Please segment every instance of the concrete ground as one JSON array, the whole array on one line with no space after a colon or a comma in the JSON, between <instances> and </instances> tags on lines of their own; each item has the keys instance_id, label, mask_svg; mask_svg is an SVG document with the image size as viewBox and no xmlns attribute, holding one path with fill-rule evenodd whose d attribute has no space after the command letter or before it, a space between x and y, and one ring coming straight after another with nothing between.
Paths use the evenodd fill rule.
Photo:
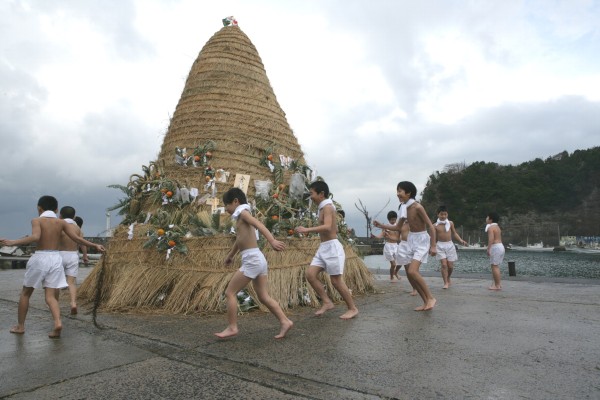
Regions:
<instances>
[{"instance_id":1,"label":"concrete ground","mask_svg":"<svg viewBox=\"0 0 600 400\"><path fill-rule=\"evenodd\" d=\"M226 326L225 316L126 314L98 314L98 321L105 329L98 329L91 323L91 315L83 309L75 318L68 315L67 291L61 295L64 329L60 340L47 339L51 319L40 290L34 291L24 336L11 334L8 329L16 322L18 298L24 270L0 270L0 398L21 399L382 399L600 399L600 287L598 281L549 282L504 279L502 292L487 291L490 276L455 278L450 290L443 290L441 277L425 277L438 303L432 312L414 312L420 300L411 296L406 277L400 283L390 283L385 275L376 275L377 294L355 298L361 314L352 321L338 319L344 310L343 304L321 317L313 317L314 309L302 308L288 312L295 325L284 340L273 340L279 326L272 315L258 311L239 317L240 335L222 341L211 335ZM89 273L90 268L82 268L82 277Z\"/></svg>"}]
</instances>

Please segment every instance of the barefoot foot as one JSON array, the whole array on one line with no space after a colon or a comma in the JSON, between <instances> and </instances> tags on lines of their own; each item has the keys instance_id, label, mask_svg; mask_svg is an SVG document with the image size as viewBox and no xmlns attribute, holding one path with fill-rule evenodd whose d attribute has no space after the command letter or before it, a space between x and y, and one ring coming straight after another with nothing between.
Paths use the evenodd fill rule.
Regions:
<instances>
[{"instance_id":1,"label":"barefoot foot","mask_svg":"<svg viewBox=\"0 0 600 400\"><path fill-rule=\"evenodd\" d=\"M329 303L324 303L320 309L315 312L315 316L319 316L323 314L327 311L332 309L335 307L333 303L331 302Z\"/></svg>"},{"instance_id":2,"label":"barefoot foot","mask_svg":"<svg viewBox=\"0 0 600 400\"><path fill-rule=\"evenodd\" d=\"M62 329L62 326L55 326L55 327L48 335L48 337L52 339L56 339L60 338L61 333Z\"/></svg>"},{"instance_id":3,"label":"barefoot foot","mask_svg":"<svg viewBox=\"0 0 600 400\"><path fill-rule=\"evenodd\" d=\"M358 309L354 308L356 309L351 309L346 312L346 313L343 314L338 318L346 320L351 319L357 316L359 312Z\"/></svg>"},{"instance_id":4,"label":"barefoot foot","mask_svg":"<svg viewBox=\"0 0 600 400\"><path fill-rule=\"evenodd\" d=\"M219 333L214 333L214 335L220 338L226 338L235 336L238 334L238 330L236 327L235 329L230 327L226 328L226 329Z\"/></svg>"},{"instance_id":5,"label":"barefoot foot","mask_svg":"<svg viewBox=\"0 0 600 400\"><path fill-rule=\"evenodd\" d=\"M449 285L448 283L447 283L443 285L443 289L448 289Z\"/></svg>"},{"instance_id":6,"label":"barefoot foot","mask_svg":"<svg viewBox=\"0 0 600 400\"><path fill-rule=\"evenodd\" d=\"M432 299L427 301L423 310L424 311L432 310L436 304L437 300L434 298Z\"/></svg>"},{"instance_id":7,"label":"barefoot foot","mask_svg":"<svg viewBox=\"0 0 600 400\"><path fill-rule=\"evenodd\" d=\"M17 325L15 326L14 326L10 329L10 333L17 334L24 334L25 330L24 327Z\"/></svg>"},{"instance_id":8,"label":"barefoot foot","mask_svg":"<svg viewBox=\"0 0 600 400\"><path fill-rule=\"evenodd\" d=\"M497 287L492 285L493 286L488 287L488 290L491 290L498 291L502 289L501 287Z\"/></svg>"},{"instance_id":9,"label":"barefoot foot","mask_svg":"<svg viewBox=\"0 0 600 400\"><path fill-rule=\"evenodd\" d=\"M414 290L409 294L412 296L416 296L417 295L417 291L415 290Z\"/></svg>"},{"instance_id":10,"label":"barefoot foot","mask_svg":"<svg viewBox=\"0 0 600 400\"><path fill-rule=\"evenodd\" d=\"M285 337L287 333L293 326L294 325L292 321L288 319L287 321L281 324L281 329L278 335L275 336L275 339L280 339Z\"/></svg>"}]
</instances>

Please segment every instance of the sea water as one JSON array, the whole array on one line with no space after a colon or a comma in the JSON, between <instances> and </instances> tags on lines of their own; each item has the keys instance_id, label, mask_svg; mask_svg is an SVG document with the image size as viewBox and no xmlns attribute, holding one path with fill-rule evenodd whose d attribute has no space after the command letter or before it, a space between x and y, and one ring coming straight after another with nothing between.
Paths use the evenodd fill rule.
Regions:
<instances>
[{"instance_id":1,"label":"sea water","mask_svg":"<svg viewBox=\"0 0 600 400\"><path fill-rule=\"evenodd\" d=\"M514 262L517 276L533 276L563 278L581 278L600 279L600 251L588 253L572 251L562 251L558 252L548 251L507 250L502 265L500 266L502 275L508 275L508 262ZM459 274L463 273L468 274L492 273L485 248L474 250L458 250L458 260L455 264L454 273ZM364 257L365 264L371 269L379 269L384 273L389 272L389 262L384 259L383 255L372 255ZM420 272L431 272L440 271L440 261L430 256L428 263L421 265Z\"/></svg>"}]
</instances>

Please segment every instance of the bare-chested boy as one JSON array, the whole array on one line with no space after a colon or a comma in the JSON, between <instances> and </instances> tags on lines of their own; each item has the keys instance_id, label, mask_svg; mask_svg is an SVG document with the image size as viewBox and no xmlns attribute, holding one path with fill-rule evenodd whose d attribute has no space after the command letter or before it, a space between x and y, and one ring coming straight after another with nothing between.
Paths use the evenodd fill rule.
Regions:
<instances>
[{"instance_id":1,"label":"bare-chested boy","mask_svg":"<svg viewBox=\"0 0 600 400\"><path fill-rule=\"evenodd\" d=\"M301 234L312 233L319 233L321 243L316 254L306 272L306 278L321 300L322 304L320 309L316 311L315 315L319 316L329 310L334 308L334 304L327 294L318 276L322 270L329 274L333 286L338 291L349 309L339 317L346 320L355 317L359 312L354 302L350 291L343 280L343 276L345 261L345 253L342 245L337 238L337 227L335 215L335 207L329 196L329 187L324 181L315 181L310 184L309 188L311 200L318 205L318 217L319 225L314 227L297 227L296 231Z\"/></svg>"},{"instance_id":2,"label":"bare-chested boy","mask_svg":"<svg viewBox=\"0 0 600 400\"><path fill-rule=\"evenodd\" d=\"M79 247L80 245L71 239L63 232L61 235L59 250L63 262L63 266L69 290L70 298L70 314L73 315L77 314L77 302L76 304L77 290L76 279L78 275L79 263ZM70 206L65 206L60 209L59 217L76 228L78 236L83 238L83 235L79 226L75 220L75 209ZM87 252L85 252L86 256L87 258Z\"/></svg>"},{"instance_id":3,"label":"bare-chested boy","mask_svg":"<svg viewBox=\"0 0 600 400\"><path fill-rule=\"evenodd\" d=\"M0 245L15 246L37 243L36 252L32 255L27 263L23 286L18 305L18 324L9 329L11 333L20 334L25 333L25 321L29 306L30 298L35 288L43 287L45 291L45 299L54 320L54 329L47 335L51 338L59 338L62 330L59 305L57 299L57 291L61 288L67 287L62 261L59 251L60 239L63 232L70 238L76 242L83 245L96 248L99 252L104 252L104 247L90 242L78 236L76 227L56 217L58 206L57 200L51 196L42 196L39 200L37 206L39 217L32 220L32 235L16 240L0 239Z\"/></svg>"},{"instance_id":4,"label":"bare-chested boy","mask_svg":"<svg viewBox=\"0 0 600 400\"><path fill-rule=\"evenodd\" d=\"M456 248L451 238L454 238L462 244L466 246L467 244L458 234L455 229L454 223L448 219L448 213L447 208L444 204L438 207L437 214L438 218L435 224L437 242L436 247L437 253L436 257L441 263L441 274L444 282L443 289L448 289L451 284L451 277L455 263L458 259Z\"/></svg>"},{"instance_id":5,"label":"bare-chested boy","mask_svg":"<svg viewBox=\"0 0 600 400\"><path fill-rule=\"evenodd\" d=\"M489 257L492 271L493 284L487 289L492 290L502 290L501 281L501 277L499 265L503 262L505 251L504 245L502 243L501 230L498 224L499 220L499 215L495 212L490 212L486 218L486 226L485 230L488 236L488 242L487 253Z\"/></svg>"},{"instance_id":6,"label":"bare-chested boy","mask_svg":"<svg viewBox=\"0 0 600 400\"><path fill-rule=\"evenodd\" d=\"M238 308L237 293L244 288L251 282L260 300L277 318L281 325L279 334L274 337L278 339L283 338L292 327L293 323L285 314L277 302L268 295L268 268L266 259L258 247L255 230L259 231L268 241L273 248L278 251L284 250L285 244L275 239L266 227L250 213L251 209L247 202L244 192L238 188L232 188L223 195L223 201L225 205L225 209L236 223L236 240L225 260L225 265L230 265L236 253L240 252L242 260L241 268L235 272L228 285L225 293L227 304L227 311L228 327L221 332L214 334L221 339L234 336L238 334L237 318Z\"/></svg>"},{"instance_id":7,"label":"bare-chested boy","mask_svg":"<svg viewBox=\"0 0 600 400\"><path fill-rule=\"evenodd\" d=\"M420 265L427 262L428 254L434 256L436 253L436 231L423 206L415 201L417 190L413 182L403 181L397 185L397 195L401 203L399 218L396 225L384 225L375 220L374 225L385 229L400 230L405 220L408 220L410 227L410 231L407 238L408 247L409 247L408 253L411 259L407 272L410 281L421 297L424 303L422 306L416 308L415 311L425 311L433 309L436 303L436 299L432 295L425 281L419 272Z\"/></svg>"},{"instance_id":8,"label":"bare-chested boy","mask_svg":"<svg viewBox=\"0 0 600 400\"><path fill-rule=\"evenodd\" d=\"M401 266L396 264L396 256L398 248L400 233L397 231L383 229L381 233L375 236L377 238L383 238L385 242L384 244L383 253L384 258L390 263L390 282L394 283L401 279L398 273ZM394 211L388 211L387 217L389 224L394 225L397 219L397 213Z\"/></svg>"}]
</instances>

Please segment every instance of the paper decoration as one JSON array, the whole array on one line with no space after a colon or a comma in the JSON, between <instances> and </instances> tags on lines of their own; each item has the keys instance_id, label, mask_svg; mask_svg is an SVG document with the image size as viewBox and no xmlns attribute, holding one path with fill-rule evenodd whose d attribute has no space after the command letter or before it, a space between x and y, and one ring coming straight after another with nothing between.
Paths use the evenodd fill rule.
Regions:
<instances>
[{"instance_id":1,"label":"paper decoration","mask_svg":"<svg viewBox=\"0 0 600 400\"><path fill-rule=\"evenodd\" d=\"M211 211L213 214L217 212L219 204L219 202L218 198L214 197L215 198L210 199L211 207Z\"/></svg>"},{"instance_id":2,"label":"paper decoration","mask_svg":"<svg viewBox=\"0 0 600 400\"><path fill-rule=\"evenodd\" d=\"M292 158L284 155L279 155L281 166L285 169L289 169L293 160Z\"/></svg>"},{"instance_id":3,"label":"paper decoration","mask_svg":"<svg viewBox=\"0 0 600 400\"><path fill-rule=\"evenodd\" d=\"M226 183L228 179L230 174L229 172L222 169L218 169L215 173L215 178L217 182Z\"/></svg>"},{"instance_id":4,"label":"paper decoration","mask_svg":"<svg viewBox=\"0 0 600 400\"><path fill-rule=\"evenodd\" d=\"M289 192L290 198L295 199L301 199L306 190L305 179L303 175L299 173L295 173L290 177Z\"/></svg>"},{"instance_id":5,"label":"paper decoration","mask_svg":"<svg viewBox=\"0 0 600 400\"><path fill-rule=\"evenodd\" d=\"M128 240L132 240L134 236L134 227L136 224L136 222L135 222L131 224L130 223L128 230Z\"/></svg>"},{"instance_id":6,"label":"paper decoration","mask_svg":"<svg viewBox=\"0 0 600 400\"><path fill-rule=\"evenodd\" d=\"M223 19L222 20L224 26L237 26L238 24L237 20L233 17L235 16L230 16Z\"/></svg>"},{"instance_id":7,"label":"paper decoration","mask_svg":"<svg viewBox=\"0 0 600 400\"><path fill-rule=\"evenodd\" d=\"M247 196L247 191L249 186L250 176L251 175L240 174L236 174L234 183L233 187L240 188Z\"/></svg>"},{"instance_id":8,"label":"paper decoration","mask_svg":"<svg viewBox=\"0 0 600 400\"><path fill-rule=\"evenodd\" d=\"M256 192L256 195L262 197L260 198L267 199L268 197L272 187L272 181L268 180L264 181L262 180L254 180L254 184Z\"/></svg>"}]
</instances>

